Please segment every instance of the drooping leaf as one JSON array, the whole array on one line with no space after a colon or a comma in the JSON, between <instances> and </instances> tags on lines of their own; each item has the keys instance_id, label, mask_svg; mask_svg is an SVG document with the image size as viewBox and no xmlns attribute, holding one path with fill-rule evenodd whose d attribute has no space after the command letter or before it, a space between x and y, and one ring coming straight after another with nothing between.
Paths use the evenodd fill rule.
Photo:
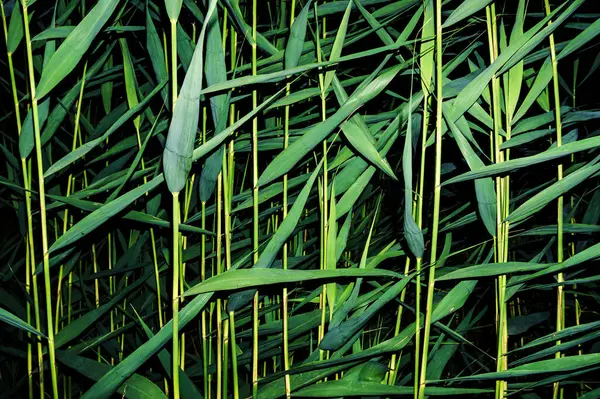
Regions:
<instances>
[{"instance_id":1,"label":"drooping leaf","mask_svg":"<svg viewBox=\"0 0 600 399\"><path fill-rule=\"evenodd\" d=\"M422 258L424 251L424 242L423 233L415 221L413 214L413 208L412 171L412 123L407 123L407 128L402 159L402 164L404 184L404 236L410 250L416 258ZM411 114L409 110L409 121L412 121Z\"/></svg>"},{"instance_id":2,"label":"drooping leaf","mask_svg":"<svg viewBox=\"0 0 600 399\"><path fill-rule=\"evenodd\" d=\"M202 79L197 78L204 75L204 39L210 19L216 7L216 1L212 0L209 4L205 22L202 27L198 41L190 65L183 82L179 96L175 104L172 118L163 154L163 168L166 182L169 189L172 193L178 193L184 188L192 163L192 158L200 111L200 93L202 89ZM176 12L176 1L172 1L170 7L173 7L172 13ZM178 8L181 8L181 1L178 1ZM175 14L171 14L170 18L174 19Z\"/></svg>"},{"instance_id":3,"label":"drooping leaf","mask_svg":"<svg viewBox=\"0 0 600 399\"><path fill-rule=\"evenodd\" d=\"M496 234L496 225L497 203L494 183L491 178L475 179L475 192L478 205L479 213L488 232L493 238ZM450 118L447 118L446 121L452 132L455 140L466 162L473 171L484 167L483 163L473 150L458 128Z\"/></svg>"}]
</instances>

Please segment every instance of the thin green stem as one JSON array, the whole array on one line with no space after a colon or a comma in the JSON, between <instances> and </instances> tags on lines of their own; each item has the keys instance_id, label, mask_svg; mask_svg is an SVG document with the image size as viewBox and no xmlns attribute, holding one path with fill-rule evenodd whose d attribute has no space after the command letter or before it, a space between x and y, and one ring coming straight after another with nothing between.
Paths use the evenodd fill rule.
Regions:
<instances>
[{"instance_id":1,"label":"thin green stem","mask_svg":"<svg viewBox=\"0 0 600 399\"><path fill-rule=\"evenodd\" d=\"M561 105L560 100L559 86L558 63L556 56L556 48L553 33L549 37L552 68L553 84L554 104L556 135L556 144L559 148L562 144L562 123L560 109ZM561 195L557 200L557 262L564 262L564 235L563 231L564 227L564 196ZM557 280L558 284L557 288L556 319L556 330L557 332L565 328L565 296L562 283L564 282L564 275L562 272L557 275ZM553 398L562 397L563 392L558 383L554 383ZM557 181L563 180L563 165L561 162L557 167ZM549 0L544 0L545 6L546 14L550 14L551 10ZM554 358L561 358L561 353L557 352ZM547 24L551 25L552 21ZM560 344L559 340L556 344Z\"/></svg>"},{"instance_id":2,"label":"thin green stem","mask_svg":"<svg viewBox=\"0 0 600 399\"><path fill-rule=\"evenodd\" d=\"M239 392L238 383L239 379L238 374L238 368L236 348L235 341L236 343L235 336L235 316L233 311L229 312L231 341L232 343L231 347L232 355L232 366L233 392L233 399L239 399Z\"/></svg>"},{"instance_id":3,"label":"thin green stem","mask_svg":"<svg viewBox=\"0 0 600 399\"><path fill-rule=\"evenodd\" d=\"M282 311L283 365L284 371L288 371L290 367L289 354L288 309L288 290L285 286L282 291ZM288 209L288 176L286 173L283 177L282 217L282 221L287 217ZM290 106L286 105L284 112L284 150L289 146L289 132ZM282 249L282 267L285 271L288 267L288 243L285 242ZM291 398L291 388L290 375L286 373L284 377L285 387L285 393L287 399ZM290 14L290 29L293 24L295 16L295 0L292 0ZM286 87L286 96L289 96L291 86L288 80ZM282 18L282 23L285 19L285 14Z\"/></svg>"},{"instance_id":4,"label":"thin green stem","mask_svg":"<svg viewBox=\"0 0 600 399\"><path fill-rule=\"evenodd\" d=\"M223 368L223 358L225 354L223 347L223 331L222 308L222 301L219 297L216 301L216 306L217 342L216 365L217 389L217 399L224 397L222 393L223 391L223 373L227 373ZM217 178L216 213L216 275L223 273L222 266L222 208L223 200L222 196L223 178L222 173L219 173Z\"/></svg>"},{"instance_id":5,"label":"thin green stem","mask_svg":"<svg viewBox=\"0 0 600 399\"><path fill-rule=\"evenodd\" d=\"M442 83L442 25L441 20L442 4L442 0L436 0L435 17L436 30L435 41L435 53L436 57L435 64L436 105L435 154L434 189L434 203L432 219L431 253L430 258L430 266L427 292L427 296L425 320L423 336L423 344L421 362L421 369L419 377L419 391L418 398L421 399L425 397L425 392L430 333L434 291L436 262L437 262L437 249L439 226L441 194L441 169L442 147L442 104L443 100Z\"/></svg>"},{"instance_id":6,"label":"thin green stem","mask_svg":"<svg viewBox=\"0 0 600 399\"><path fill-rule=\"evenodd\" d=\"M497 218L496 222L495 253L497 262L506 262L508 258L508 223L504 221L508 215L509 177L495 177L496 189L496 208ZM497 290L497 352L496 371L503 371L507 369L507 360L506 355L508 347L506 287L507 275L502 275L497 278L496 284ZM493 128L493 158L495 163L505 162L507 151L501 151L501 146L503 138L500 133L502 129L501 123L502 117L500 103L500 80L494 76L491 81ZM498 46L495 4L486 7L486 18L488 37L488 45L490 57L490 63L494 62L498 56ZM498 380L496 384L496 398L504 398L507 387L506 381Z\"/></svg>"},{"instance_id":7,"label":"thin green stem","mask_svg":"<svg viewBox=\"0 0 600 399\"><path fill-rule=\"evenodd\" d=\"M48 232L46 214L45 187L40 126L39 121L38 102L35 89L35 77L33 63L32 45L29 27L29 16L27 4L23 4L23 15L27 53L27 58L32 108L34 131L36 156L38 177L41 227L45 294L46 298L47 332L49 363L51 377L53 398L58 399L58 384L55 355L54 334L54 330L52 312L50 272L50 268L48 248Z\"/></svg>"},{"instance_id":8,"label":"thin green stem","mask_svg":"<svg viewBox=\"0 0 600 399\"><path fill-rule=\"evenodd\" d=\"M208 373L208 365L209 367L208 354L209 349L207 329L206 310L202 310L201 317L201 328L202 350L203 374L204 389L205 395L208 395L209 386ZM201 235L201 256L200 260L201 264L201 281L206 280L206 235ZM206 202L201 202L201 228L206 229Z\"/></svg>"},{"instance_id":9,"label":"thin green stem","mask_svg":"<svg viewBox=\"0 0 600 399\"><path fill-rule=\"evenodd\" d=\"M173 315L172 322L173 326L172 341L172 369L173 395L174 399L179 399L180 395L179 384L179 370L180 366L179 345L179 283L180 276L179 245L179 226L180 218L179 191L172 193L172 222L173 226L172 231L172 255L171 253L173 274L172 281L172 307Z\"/></svg>"},{"instance_id":10,"label":"thin green stem","mask_svg":"<svg viewBox=\"0 0 600 399\"><path fill-rule=\"evenodd\" d=\"M31 284L32 274L35 268L35 262L34 249L32 245L33 231L32 227L31 200L31 196L30 185L27 177L28 173L27 162L25 158L21 158L21 166L25 191L26 209L28 224L27 234L25 238L25 257L26 261L25 282L26 293L31 296ZM12 53L7 52L7 56L11 85L11 90L13 97L13 104L15 111L15 116L17 127L17 136L20 136L22 128L18 94L12 57ZM31 339L32 335L28 332L27 353L27 364L28 386L29 398L33 399L33 369L32 348ZM0 10L2 18L5 40L5 44L8 44L8 33L7 24L3 1L0 0ZM26 313L27 323L31 324L31 306L29 301L26 301ZM39 350L40 358L39 365L40 371L43 367L43 360L41 356L41 344L38 338L36 338L40 346ZM41 391L43 396L43 379L41 379ZM34 307L37 309L38 305L36 300ZM38 322L37 329L41 328Z\"/></svg>"},{"instance_id":11,"label":"thin green stem","mask_svg":"<svg viewBox=\"0 0 600 399\"><path fill-rule=\"evenodd\" d=\"M257 264L259 257L258 249L259 243L259 208L258 167L258 120L256 117L252 119L252 166L253 218L253 264ZM258 357L259 347L258 343L259 307L259 294L257 290L253 298L252 333L253 344L252 345L252 392L253 398L258 398ZM252 52L252 76L257 75L257 0L252 0L252 37L253 41L251 46ZM252 91L252 105L254 109L258 106L258 94L256 90Z\"/></svg>"}]
</instances>

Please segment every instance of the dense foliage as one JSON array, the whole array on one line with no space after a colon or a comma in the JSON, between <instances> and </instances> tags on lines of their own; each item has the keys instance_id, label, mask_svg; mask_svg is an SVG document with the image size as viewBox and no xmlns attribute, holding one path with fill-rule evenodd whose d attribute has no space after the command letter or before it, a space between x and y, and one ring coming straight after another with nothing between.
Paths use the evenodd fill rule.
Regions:
<instances>
[{"instance_id":1,"label":"dense foliage","mask_svg":"<svg viewBox=\"0 0 600 399\"><path fill-rule=\"evenodd\" d=\"M597 260L600 256L600 152L598 84L600 8L596 0L244 0L0 0L5 40L0 63L1 122L0 205L0 396L26 398L220 398L456 396L543 398L600 397L600 332Z\"/></svg>"}]
</instances>

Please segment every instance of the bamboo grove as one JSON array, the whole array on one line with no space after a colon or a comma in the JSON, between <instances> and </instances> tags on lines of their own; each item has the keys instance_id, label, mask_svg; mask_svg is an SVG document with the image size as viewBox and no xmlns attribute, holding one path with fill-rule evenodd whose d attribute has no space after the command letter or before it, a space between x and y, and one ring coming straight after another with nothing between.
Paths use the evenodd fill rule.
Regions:
<instances>
[{"instance_id":1,"label":"bamboo grove","mask_svg":"<svg viewBox=\"0 0 600 399\"><path fill-rule=\"evenodd\" d=\"M600 103L598 99L600 4L591 0L0 0L4 42L0 50L0 152L0 396L8 398L309 398L394 397L600 398L600 328L597 260L600 256Z\"/></svg>"}]
</instances>

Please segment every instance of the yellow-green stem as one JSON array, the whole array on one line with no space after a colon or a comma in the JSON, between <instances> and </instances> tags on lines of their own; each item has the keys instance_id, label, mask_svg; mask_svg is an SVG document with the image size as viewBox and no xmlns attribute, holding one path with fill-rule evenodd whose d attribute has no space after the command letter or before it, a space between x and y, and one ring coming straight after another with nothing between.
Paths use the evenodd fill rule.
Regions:
<instances>
[{"instance_id":1,"label":"yellow-green stem","mask_svg":"<svg viewBox=\"0 0 600 399\"><path fill-rule=\"evenodd\" d=\"M508 177L496 177L496 213L497 211L495 246L496 262L504 262L508 261L508 225L505 221L508 215L509 183ZM497 278L496 284L497 288L497 356L496 371L503 371L507 369L507 362L506 355L508 347L506 291L506 275L502 275ZM507 154L499 148L503 140L500 132L502 128L501 123L502 119L500 103L500 82L497 77L493 77L491 82L493 125L493 158L495 163L504 162ZM498 55L498 46L495 4L486 7L486 16L488 36L488 44L490 56L490 63L494 62ZM496 381L496 398L503 398L507 388L506 381Z\"/></svg>"},{"instance_id":2,"label":"yellow-green stem","mask_svg":"<svg viewBox=\"0 0 600 399\"><path fill-rule=\"evenodd\" d=\"M259 257L258 249L259 231L258 182L258 161L257 163L258 152L257 148L258 142L258 120L256 117L252 119L252 166L253 208L253 264L257 264ZM253 301L253 325L252 329L253 333L252 358L252 392L253 398L258 398L258 328L259 322L258 318L259 304L259 294L257 290L254 296ZM253 41L251 45L252 53L252 76L257 75L257 46L256 42L257 38L257 0L252 0L252 37ZM257 98L258 94L256 90L252 91L252 104L254 110L258 105Z\"/></svg>"},{"instance_id":3,"label":"yellow-green stem","mask_svg":"<svg viewBox=\"0 0 600 399\"><path fill-rule=\"evenodd\" d=\"M558 148L562 145L562 123L560 110L559 79L555 43L553 33L549 37L552 68L553 83L554 105L556 132L556 144ZM564 275L562 272L557 275L557 298L556 309L557 313L556 320L556 332L565 328L565 296L562 283L564 282ZM563 211L564 209L564 198L562 195L557 198L557 260L559 263L564 261L563 229L564 221ZM560 389L559 383L555 383L553 389L553 398L562 397L562 389ZM557 181L563 180L563 165L561 162L557 167ZM545 4L546 14L550 14L551 11L549 1L545 0ZM557 352L554 357L561 358L561 352ZM552 21L547 24L551 25ZM556 344L560 344L559 340Z\"/></svg>"},{"instance_id":4,"label":"yellow-green stem","mask_svg":"<svg viewBox=\"0 0 600 399\"><path fill-rule=\"evenodd\" d=\"M421 399L425 397L425 392L428 354L434 291L436 262L437 262L437 245L438 239L441 193L441 168L442 146L442 104L443 100L442 83L442 25L441 20L442 0L436 0L435 15L436 22L435 49L436 60L435 65L436 108L435 149L434 192L434 205L433 212L431 244L430 266L427 290L427 296L425 320L423 336L423 344L421 360L421 369L419 377L419 389L418 398Z\"/></svg>"},{"instance_id":5,"label":"yellow-green stem","mask_svg":"<svg viewBox=\"0 0 600 399\"><path fill-rule=\"evenodd\" d=\"M25 249L26 267L25 286L27 294L31 296L31 283L32 273L35 268L35 259L33 249L30 245L30 240L33 236L31 220L31 193L27 177L27 163L25 158L21 158L21 163L25 193L27 218L28 220L28 230L25 239ZM20 136L22 127L14 67L12 57L12 53L7 52L7 56L11 83L11 89L13 97L13 103L17 127L17 135ZM27 355L27 364L28 386L29 398L33 399L33 367L31 338L31 334L28 332ZM8 32L6 18L3 1L0 0L0 9L3 25L5 39L5 43L8 44ZM27 323L31 324L31 304L26 300L26 313ZM41 346L40 348L40 359L39 366L41 371L44 362L41 359ZM41 381L42 392L43 394L43 378ZM39 324L35 327L40 328Z\"/></svg>"},{"instance_id":6,"label":"yellow-green stem","mask_svg":"<svg viewBox=\"0 0 600 399\"><path fill-rule=\"evenodd\" d=\"M45 185L43 167L43 161L41 143L41 135L39 121L39 117L35 87L35 79L31 39L29 28L29 18L27 5L23 4L23 14L28 67L34 131L36 156L39 190L40 212L42 239L43 265L44 271L44 281L46 301L47 327L47 334L49 361L52 385L52 390L53 398L58 399L58 385L55 354L54 335L54 330L52 312L51 293L48 237L46 216Z\"/></svg>"},{"instance_id":7,"label":"yellow-green stem","mask_svg":"<svg viewBox=\"0 0 600 399\"><path fill-rule=\"evenodd\" d=\"M180 217L179 192L174 192L172 195L172 252L171 254L173 274L172 281L172 308L173 314L172 323L173 327L172 340L172 369L173 395L174 399L179 399L180 395L179 388L179 364L180 360L179 351L179 319L178 315L179 309L179 274L180 270L179 257L179 221Z\"/></svg>"}]
</instances>

